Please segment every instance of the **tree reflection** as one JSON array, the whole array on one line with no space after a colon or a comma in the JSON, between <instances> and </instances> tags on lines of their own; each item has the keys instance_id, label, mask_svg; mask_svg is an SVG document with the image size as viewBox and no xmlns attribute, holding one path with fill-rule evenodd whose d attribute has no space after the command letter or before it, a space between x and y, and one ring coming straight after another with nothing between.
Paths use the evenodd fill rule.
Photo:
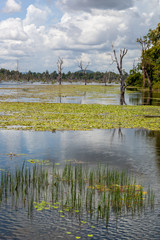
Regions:
<instances>
[{"instance_id":1,"label":"tree reflection","mask_svg":"<svg viewBox=\"0 0 160 240\"><path fill-rule=\"evenodd\" d=\"M156 160L157 166L159 170L160 173L160 131L153 131L141 129L138 130L136 130L135 135L140 135L146 137L144 138L149 138L154 139L155 144Z\"/></svg>"},{"instance_id":2,"label":"tree reflection","mask_svg":"<svg viewBox=\"0 0 160 240\"><path fill-rule=\"evenodd\" d=\"M143 91L142 94L142 105L153 105L152 100L153 100L152 96L152 92L150 91L145 92L147 91Z\"/></svg>"},{"instance_id":3,"label":"tree reflection","mask_svg":"<svg viewBox=\"0 0 160 240\"><path fill-rule=\"evenodd\" d=\"M111 141L110 141L112 145L112 141L113 142L115 137L117 136L115 136L117 132L118 134L118 138L121 140L123 140L125 136L123 133L121 128L117 128L119 129L112 129Z\"/></svg>"}]
</instances>

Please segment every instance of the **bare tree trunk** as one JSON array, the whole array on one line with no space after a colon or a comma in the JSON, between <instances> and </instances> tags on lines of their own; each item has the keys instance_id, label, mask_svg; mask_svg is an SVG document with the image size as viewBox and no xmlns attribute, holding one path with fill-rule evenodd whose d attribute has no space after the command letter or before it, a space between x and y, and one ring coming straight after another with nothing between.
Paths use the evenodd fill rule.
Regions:
<instances>
[{"instance_id":1,"label":"bare tree trunk","mask_svg":"<svg viewBox=\"0 0 160 240\"><path fill-rule=\"evenodd\" d=\"M145 70L145 74L147 78L148 82L149 90L152 91L152 88L151 81L148 74L147 70Z\"/></svg>"},{"instance_id":2,"label":"bare tree trunk","mask_svg":"<svg viewBox=\"0 0 160 240\"><path fill-rule=\"evenodd\" d=\"M123 77L123 69L122 65L124 56L127 54L128 50L124 48L123 50L120 50L120 57L119 62L116 54L116 52L113 45L112 44L113 54L114 52L114 57L113 62L116 62L118 71L119 71L120 77L120 90L121 94L120 99L120 103L121 105L126 104L125 99L125 90L127 86L126 85L125 81Z\"/></svg>"},{"instance_id":3,"label":"bare tree trunk","mask_svg":"<svg viewBox=\"0 0 160 240\"><path fill-rule=\"evenodd\" d=\"M82 61L78 61L78 66L82 71L84 75L85 86L86 85L87 85L86 73L88 72L86 72L88 67L90 63L88 61L88 63L85 68L83 65L83 61L81 60Z\"/></svg>"},{"instance_id":4,"label":"bare tree trunk","mask_svg":"<svg viewBox=\"0 0 160 240\"><path fill-rule=\"evenodd\" d=\"M143 64L142 65L143 78L143 87L144 89L146 85L145 72L145 68Z\"/></svg>"},{"instance_id":5,"label":"bare tree trunk","mask_svg":"<svg viewBox=\"0 0 160 240\"><path fill-rule=\"evenodd\" d=\"M63 68L62 67L63 63L63 59L59 57L58 61L57 62L58 71L58 75L57 79L59 83L60 86L62 83L62 70Z\"/></svg>"},{"instance_id":6,"label":"bare tree trunk","mask_svg":"<svg viewBox=\"0 0 160 240\"><path fill-rule=\"evenodd\" d=\"M59 72L57 79L57 80L60 86L62 83L62 78L60 73Z\"/></svg>"},{"instance_id":7,"label":"bare tree trunk","mask_svg":"<svg viewBox=\"0 0 160 240\"><path fill-rule=\"evenodd\" d=\"M108 85L106 84L107 82L107 77L105 73L104 78L104 82L106 87Z\"/></svg>"}]
</instances>

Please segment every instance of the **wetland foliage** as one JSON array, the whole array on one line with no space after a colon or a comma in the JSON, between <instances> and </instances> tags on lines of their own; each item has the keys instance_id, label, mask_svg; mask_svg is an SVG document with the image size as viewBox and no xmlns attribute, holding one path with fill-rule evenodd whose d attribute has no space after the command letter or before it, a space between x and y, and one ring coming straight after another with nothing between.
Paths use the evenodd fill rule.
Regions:
<instances>
[{"instance_id":1,"label":"wetland foliage","mask_svg":"<svg viewBox=\"0 0 160 240\"><path fill-rule=\"evenodd\" d=\"M79 219L82 223L86 217L92 219L104 219L107 225L111 214L117 218L121 215L124 216L130 214L134 215L143 213L147 207L153 209L154 205L154 194L150 188L150 186L146 192L141 185L137 183L136 179L128 174L127 172L114 170L110 169L106 166L98 166L94 168L90 168L81 164L75 165L71 163L66 164L63 168L53 163L53 167L48 169L45 165L41 164L39 159L39 164L34 163L33 167L28 166L29 163L24 162L21 168L19 167L14 171L0 170L0 204L11 203L12 207L18 208L21 207L28 208L28 213L30 216L36 211L49 211L53 210L58 211L59 217L68 218L73 217Z\"/></svg>"},{"instance_id":2,"label":"wetland foliage","mask_svg":"<svg viewBox=\"0 0 160 240\"><path fill-rule=\"evenodd\" d=\"M2 102L0 105L0 129L20 129L45 131L66 130L81 130L100 129L123 128L143 128L151 130L160 130L160 107L154 106L119 106L91 104L65 104L43 103L16 103Z\"/></svg>"}]
</instances>

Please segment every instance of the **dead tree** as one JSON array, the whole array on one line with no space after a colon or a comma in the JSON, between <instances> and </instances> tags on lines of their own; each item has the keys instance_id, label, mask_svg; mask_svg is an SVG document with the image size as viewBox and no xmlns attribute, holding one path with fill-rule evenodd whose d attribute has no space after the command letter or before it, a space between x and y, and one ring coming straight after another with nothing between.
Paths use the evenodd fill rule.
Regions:
<instances>
[{"instance_id":1,"label":"dead tree","mask_svg":"<svg viewBox=\"0 0 160 240\"><path fill-rule=\"evenodd\" d=\"M59 57L57 62L58 74L57 80L59 83L60 86L62 82L62 71L63 67L62 69L63 62L63 58L61 58Z\"/></svg>"},{"instance_id":2,"label":"dead tree","mask_svg":"<svg viewBox=\"0 0 160 240\"><path fill-rule=\"evenodd\" d=\"M123 67L122 69L123 59L126 54L127 54L128 50L129 49L124 48L123 51L121 48L120 53L120 57L118 62L118 60L116 52L113 45L112 46L114 57L114 59L112 56L113 63L115 62L117 64L117 68L119 72L120 82L120 93L121 91L120 103L121 105L126 104L125 101L125 96L124 98L125 92L125 90L127 86L125 80L123 76Z\"/></svg>"},{"instance_id":3,"label":"dead tree","mask_svg":"<svg viewBox=\"0 0 160 240\"><path fill-rule=\"evenodd\" d=\"M105 73L103 79L105 86L107 86L107 77Z\"/></svg>"},{"instance_id":4,"label":"dead tree","mask_svg":"<svg viewBox=\"0 0 160 240\"><path fill-rule=\"evenodd\" d=\"M87 69L90 64L89 61L85 67L84 67L82 59L81 61L78 61L78 67L82 70L84 77L85 85L87 85L87 81L86 77Z\"/></svg>"},{"instance_id":5,"label":"dead tree","mask_svg":"<svg viewBox=\"0 0 160 240\"><path fill-rule=\"evenodd\" d=\"M19 80L19 60L17 60L16 75L16 79L18 83Z\"/></svg>"}]
</instances>

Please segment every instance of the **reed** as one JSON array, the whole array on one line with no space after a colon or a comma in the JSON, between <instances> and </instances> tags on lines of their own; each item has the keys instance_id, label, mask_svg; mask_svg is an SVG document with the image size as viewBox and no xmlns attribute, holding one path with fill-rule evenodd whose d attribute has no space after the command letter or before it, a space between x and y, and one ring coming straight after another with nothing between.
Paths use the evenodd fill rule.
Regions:
<instances>
[{"instance_id":1,"label":"reed","mask_svg":"<svg viewBox=\"0 0 160 240\"><path fill-rule=\"evenodd\" d=\"M28 204L28 212L31 216L35 206L38 211L51 209L68 212L73 215L79 215L79 218L86 214L97 219L104 219L107 226L111 214L114 214L116 217L123 214L127 214L131 213L133 215L142 213L146 207L154 208L154 204L155 196L150 186L148 187L148 191L144 193L142 185L136 184L137 180L126 172L109 169L107 166L98 165L97 168L92 169L87 166L66 164L63 169L60 168L53 164L52 170L46 166L35 164L31 168L24 162L21 168L17 168L13 171L8 172L6 171L1 172L0 183L0 203L7 201L7 199L11 201L13 206L17 208L21 202L25 208Z\"/></svg>"}]
</instances>

